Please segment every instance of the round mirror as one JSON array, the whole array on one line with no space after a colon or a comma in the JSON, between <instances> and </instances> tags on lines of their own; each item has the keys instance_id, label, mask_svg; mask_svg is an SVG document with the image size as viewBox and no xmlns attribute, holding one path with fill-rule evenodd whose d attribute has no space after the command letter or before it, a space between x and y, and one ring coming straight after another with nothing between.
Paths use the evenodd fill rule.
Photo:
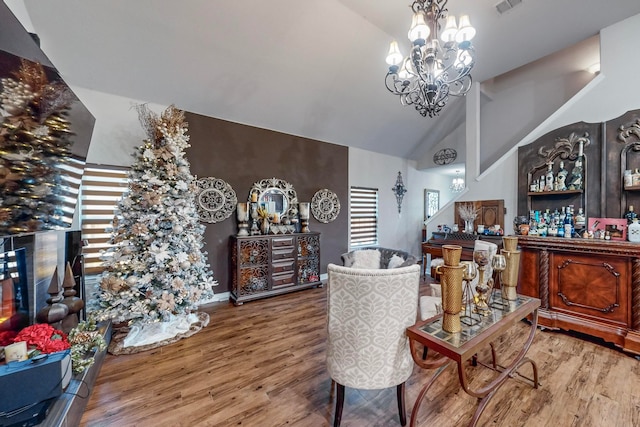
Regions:
<instances>
[{"instance_id":1,"label":"round mirror","mask_svg":"<svg viewBox=\"0 0 640 427\"><path fill-rule=\"evenodd\" d=\"M289 206L288 199L282 190L275 188L270 188L266 190L259 196L258 201L259 206L265 208L268 213L278 213L280 217L288 210Z\"/></svg>"},{"instance_id":2,"label":"round mirror","mask_svg":"<svg viewBox=\"0 0 640 427\"><path fill-rule=\"evenodd\" d=\"M271 214L276 213L282 218L294 219L297 215L298 211L297 209L298 201L296 192L293 186L289 183L283 180L275 178L264 179L254 183L249 193L249 202L257 202L259 206L264 208Z\"/></svg>"}]
</instances>

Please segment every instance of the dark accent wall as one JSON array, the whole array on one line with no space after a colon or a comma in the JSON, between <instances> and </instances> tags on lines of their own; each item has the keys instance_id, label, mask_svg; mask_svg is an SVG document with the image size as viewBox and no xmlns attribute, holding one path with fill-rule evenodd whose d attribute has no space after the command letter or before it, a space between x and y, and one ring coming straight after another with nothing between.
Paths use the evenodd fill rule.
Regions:
<instances>
[{"instance_id":1,"label":"dark accent wall","mask_svg":"<svg viewBox=\"0 0 640 427\"><path fill-rule=\"evenodd\" d=\"M341 210L337 220L327 224L320 223L311 216L310 229L321 233L321 273L326 273L327 263L340 263L340 255L348 250L348 147L323 142L222 120L186 112L191 146L186 152L193 174L199 178L212 177L221 179L229 183L236 193L239 201L248 201L250 187L259 180L276 177L294 185L299 202L310 201L317 190L325 188L335 192L340 200ZM220 293L230 291L229 260L229 236L237 234L237 220L234 212L232 216L217 224L206 224L205 247L214 277L220 283L215 292Z\"/></svg>"}]
</instances>

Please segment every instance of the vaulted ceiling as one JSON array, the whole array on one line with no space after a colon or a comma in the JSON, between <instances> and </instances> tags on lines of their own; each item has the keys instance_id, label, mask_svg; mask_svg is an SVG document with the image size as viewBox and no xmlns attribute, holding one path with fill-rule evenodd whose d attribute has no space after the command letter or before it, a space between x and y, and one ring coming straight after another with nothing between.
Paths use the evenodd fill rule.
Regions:
<instances>
[{"instance_id":1,"label":"vaulted ceiling","mask_svg":"<svg viewBox=\"0 0 640 427\"><path fill-rule=\"evenodd\" d=\"M406 55L409 45L406 36L411 17L409 1L357 0L277 0L265 1L191 0L187 1L131 0L5 0L9 7L26 9L31 30L38 34L43 49L69 85L161 104L174 104L188 111L337 144L352 146L411 159L428 144L435 144L464 120L463 99L453 99L437 119L424 118L410 107L405 107L383 86L387 67L384 61L390 40L397 39ZM474 80L482 82L531 62L597 34L600 29L640 12L639 0L525 0L502 15L495 10L496 0L452 0L446 5L453 15L469 14L477 33L474 43L478 59L473 74ZM566 65L582 70L595 61L592 57Z\"/></svg>"}]
</instances>

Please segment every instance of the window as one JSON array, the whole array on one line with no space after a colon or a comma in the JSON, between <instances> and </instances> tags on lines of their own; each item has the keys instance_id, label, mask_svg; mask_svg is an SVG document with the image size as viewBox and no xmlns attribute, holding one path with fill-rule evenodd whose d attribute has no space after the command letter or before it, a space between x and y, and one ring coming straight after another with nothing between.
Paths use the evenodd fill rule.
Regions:
<instances>
[{"instance_id":1,"label":"window","mask_svg":"<svg viewBox=\"0 0 640 427\"><path fill-rule=\"evenodd\" d=\"M378 189L359 187L351 187L350 192L350 247L370 245L376 245L378 241L377 219L378 215Z\"/></svg>"},{"instance_id":2,"label":"window","mask_svg":"<svg viewBox=\"0 0 640 427\"><path fill-rule=\"evenodd\" d=\"M98 274L102 272L102 261L100 257L100 251L112 246L109 242L111 235L110 229L117 204L128 187L127 169L114 166L94 165L87 165L82 176L81 199L82 238L87 244L83 247L85 274Z\"/></svg>"}]
</instances>

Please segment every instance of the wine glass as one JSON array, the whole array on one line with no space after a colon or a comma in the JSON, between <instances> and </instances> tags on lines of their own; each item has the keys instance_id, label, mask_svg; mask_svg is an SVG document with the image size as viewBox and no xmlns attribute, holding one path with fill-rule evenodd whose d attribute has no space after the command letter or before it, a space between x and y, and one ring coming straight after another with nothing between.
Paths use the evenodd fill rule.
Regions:
<instances>
[{"instance_id":1,"label":"wine glass","mask_svg":"<svg viewBox=\"0 0 640 427\"><path fill-rule=\"evenodd\" d=\"M473 292L470 283L477 275L477 267L475 261L462 261L461 264L463 267L463 279L465 282L465 287L463 291L463 306L466 314L467 308L467 303L471 300L473 296Z\"/></svg>"},{"instance_id":2,"label":"wine glass","mask_svg":"<svg viewBox=\"0 0 640 427\"><path fill-rule=\"evenodd\" d=\"M497 272L501 272L505 270L506 268L506 257L502 254L497 254L493 256L492 261L492 266L493 270Z\"/></svg>"},{"instance_id":3,"label":"wine glass","mask_svg":"<svg viewBox=\"0 0 640 427\"><path fill-rule=\"evenodd\" d=\"M463 279L467 281L470 281L474 279L477 275L477 270L476 263L472 261L462 261L461 264L464 267L463 272Z\"/></svg>"}]
</instances>

